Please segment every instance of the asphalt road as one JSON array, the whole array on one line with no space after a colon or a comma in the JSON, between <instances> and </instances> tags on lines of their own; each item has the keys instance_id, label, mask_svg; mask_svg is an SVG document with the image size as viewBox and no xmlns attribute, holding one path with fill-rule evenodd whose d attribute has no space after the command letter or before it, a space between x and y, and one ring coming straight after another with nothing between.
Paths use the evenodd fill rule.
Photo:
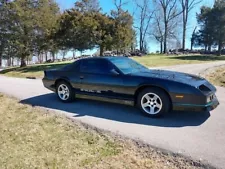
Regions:
<instances>
[{"instance_id":1,"label":"asphalt road","mask_svg":"<svg viewBox=\"0 0 225 169\"><path fill-rule=\"evenodd\" d=\"M61 103L54 94L43 87L41 80L34 80L11 78L0 76L0 92L19 98L21 102L31 104L35 106L39 106L57 111L70 117L81 121L102 129L107 130L133 138L141 140L154 146L189 156L197 160L201 160L219 168L225 168L225 88L217 87L218 90L217 95L221 104L217 109L209 113L183 112L172 112L165 117L160 119L152 119L144 116L135 108L127 106L102 102L85 100L78 100L73 103L65 104ZM164 69L180 71L190 73L197 74L209 68L225 64L225 62L214 62L214 63L173 66L169 67L164 67Z\"/></svg>"}]
</instances>

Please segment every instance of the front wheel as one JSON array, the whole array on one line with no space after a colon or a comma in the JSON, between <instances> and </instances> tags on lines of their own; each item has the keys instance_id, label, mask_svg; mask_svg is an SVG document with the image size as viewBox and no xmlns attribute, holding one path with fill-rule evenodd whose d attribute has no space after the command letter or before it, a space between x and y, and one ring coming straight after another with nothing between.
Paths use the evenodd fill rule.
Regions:
<instances>
[{"instance_id":1,"label":"front wheel","mask_svg":"<svg viewBox=\"0 0 225 169\"><path fill-rule=\"evenodd\" d=\"M66 82L62 81L58 83L56 88L58 97L62 102L70 102L74 100L75 96L75 94L70 84Z\"/></svg>"},{"instance_id":2,"label":"front wheel","mask_svg":"<svg viewBox=\"0 0 225 169\"><path fill-rule=\"evenodd\" d=\"M148 116L153 117L157 117L161 116L165 114L169 111L171 105L170 100L167 94L162 90L158 88L146 88L140 93L137 99L138 106L143 113Z\"/></svg>"}]
</instances>

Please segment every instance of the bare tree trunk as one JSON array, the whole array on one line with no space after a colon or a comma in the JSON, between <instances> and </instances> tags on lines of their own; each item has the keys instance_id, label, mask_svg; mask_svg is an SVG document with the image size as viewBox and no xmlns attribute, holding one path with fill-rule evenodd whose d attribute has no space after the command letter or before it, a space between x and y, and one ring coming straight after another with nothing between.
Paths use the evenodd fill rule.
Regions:
<instances>
[{"instance_id":1,"label":"bare tree trunk","mask_svg":"<svg viewBox=\"0 0 225 169\"><path fill-rule=\"evenodd\" d=\"M197 26L196 26L193 31L191 41L191 52L193 50L194 42L194 38L195 32L197 28Z\"/></svg>"},{"instance_id":2,"label":"bare tree trunk","mask_svg":"<svg viewBox=\"0 0 225 169\"><path fill-rule=\"evenodd\" d=\"M65 51L63 51L63 59L65 59Z\"/></svg>"},{"instance_id":3,"label":"bare tree trunk","mask_svg":"<svg viewBox=\"0 0 225 169\"><path fill-rule=\"evenodd\" d=\"M218 56L221 56L222 44L222 42L220 40L218 47Z\"/></svg>"},{"instance_id":4,"label":"bare tree trunk","mask_svg":"<svg viewBox=\"0 0 225 169\"><path fill-rule=\"evenodd\" d=\"M10 66L11 66L11 52L9 47L8 50L7 61L7 65Z\"/></svg>"},{"instance_id":5,"label":"bare tree trunk","mask_svg":"<svg viewBox=\"0 0 225 169\"><path fill-rule=\"evenodd\" d=\"M29 57L27 57L27 65L29 65Z\"/></svg>"},{"instance_id":6,"label":"bare tree trunk","mask_svg":"<svg viewBox=\"0 0 225 169\"><path fill-rule=\"evenodd\" d=\"M184 21L183 24L183 36L182 49L185 50L186 46L186 30L187 24L186 26L186 21Z\"/></svg>"},{"instance_id":7,"label":"bare tree trunk","mask_svg":"<svg viewBox=\"0 0 225 169\"><path fill-rule=\"evenodd\" d=\"M0 68L2 65L2 54L0 52Z\"/></svg>"},{"instance_id":8,"label":"bare tree trunk","mask_svg":"<svg viewBox=\"0 0 225 169\"><path fill-rule=\"evenodd\" d=\"M26 63L26 57L28 57L24 54L22 54L21 60L20 67L26 67L27 66Z\"/></svg>"},{"instance_id":9,"label":"bare tree trunk","mask_svg":"<svg viewBox=\"0 0 225 169\"><path fill-rule=\"evenodd\" d=\"M11 57L11 66L14 66L14 57Z\"/></svg>"},{"instance_id":10,"label":"bare tree trunk","mask_svg":"<svg viewBox=\"0 0 225 169\"><path fill-rule=\"evenodd\" d=\"M42 52L41 57L41 61L43 64L44 58L44 54Z\"/></svg>"},{"instance_id":11,"label":"bare tree trunk","mask_svg":"<svg viewBox=\"0 0 225 169\"><path fill-rule=\"evenodd\" d=\"M143 52L144 52L145 48L145 44L147 33L149 29L150 22L154 13L154 11L151 11L150 4L150 0L143 0L140 2L139 0L135 0L137 8L136 10L139 11L137 17L140 22L138 26L134 26L139 30L139 41L140 51Z\"/></svg>"},{"instance_id":12,"label":"bare tree trunk","mask_svg":"<svg viewBox=\"0 0 225 169\"><path fill-rule=\"evenodd\" d=\"M208 51L211 52L211 45L208 46Z\"/></svg>"},{"instance_id":13,"label":"bare tree trunk","mask_svg":"<svg viewBox=\"0 0 225 169\"><path fill-rule=\"evenodd\" d=\"M40 55L39 51L37 55L38 63L40 63Z\"/></svg>"},{"instance_id":14,"label":"bare tree trunk","mask_svg":"<svg viewBox=\"0 0 225 169\"><path fill-rule=\"evenodd\" d=\"M10 68L11 64L11 59L10 56L7 60L7 66L9 66Z\"/></svg>"},{"instance_id":15,"label":"bare tree trunk","mask_svg":"<svg viewBox=\"0 0 225 169\"><path fill-rule=\"evenodd\" d=\"M162 55L163 51L163 41L161 41L160 44L160 52Z\"/></svg>"},{"instance_id":16,"label":"bare tree trunk","mask_svg":"<svg viewBox=\"0 0 225 169\"><path fill-rule=\"evenodd\" d=\"M40 53L38 57L39 57L38 60L39 63L42 63L42 53Z\"/></svg>"},{"instance_id":17,"label":"bare tree trunk","mask_svg":"<svg viewBox=\"0 0 225 169\"><path fill-rule=\"evenodd\" d=\"M104 48L103 46L100 46L100 56L103 56Z\"/></svg>"},{"instance_id":18,"label":"bare tree trunk","mask_svg":"<svg viewBox=\"0 0 225 169\"><path fill-rule=\"evenodd\" d=\"M20 65L20 60L21 59L17 58L17 66Z\"/></svg>"},{"instance_id":19,"label":"bare tree trunk","mask_svg":"<svg viewBox=\"0 0 225 169\"><path fill-rule=\"evenodd\" d=\"M186 0L184 1L182 1L182 8L183 12L182 10L183 18L183 33L182 37L183 35L182 40L182 48L184 52L186 45L185 47L186 43L185 45L186 41L186 30L187 24L188 10L189 5L188 4Z\"/></svg>"},{"instance_id":20,"label":"bare tree trunk","mask_svg":"<svg viewBox=\"0 0 225 169\"><path fill-rule=\"evenodd\" d=\"M182 9L180 12L178 9L177 0L157 0L157 1L161 8L163 12L163 16L164 32L164 51L162 52L167 53L167 41L168 35L172 32L171 27L169 31L169 27L171 23L172 22L173 22L175 18L176 18L182 13Z\"/></svg>"},{"instance_id":21,"label":"bare tree trunk","mask_svg":"<svg viewBox=\"0 0 225 169\"><path fill-rule=\"evenodd\" d=\"M48 58L48 52L45 52L45 62L47 62Z\"/></svg>"},{"instance_id":22,"label":"bare tree trunk","mask_svg":"<svg viewBox=\"0 0 225 169\"><path fill-rule=\"evenodd\" d=\"M168 30L168 26L166 22L165 24L165 28L164 41L164 49L163 53L166 54L167 52L167 38Z\"/></svg>"},{"instance_id":23,"label":"bare tree trunk","mask_svg":"<svg viewBox=\"0 0 225 169\"><path fill-rule=\"evenodd\" d=\"M193 43L195 42L191 41L191 51L193 51L193 46L194 44Z\"/></svg>"},{"instance_id":24,"label":"bare tree trunk","mask_svg":"<svg viewBox=\"0 0 225 169\"><path fill-rule=\"evenodd\" d=\"M76 55L76 51L74 49L73 54L73 59L75 59Z\"/></svg>"},{"instance_id":25,"label":"bare tree trunk","mask_svg":"<svg viewBox=\"0 0 225 169\"><path fill-rule=\"evenodd\" d=\"M183 38L182 49L185 50L186 46L186 39L187 25L190 11L198 4L201 3L202 0L180 0L182 8L183 20Z\"/></svg>"},{"instance_id":26,"label":"bare tree trunk","mask_svg":"<svg viewBox=\"0 0 225 169\"><path fill-rule=\"evenodd\" d=\"M139 41L140 45L139 43L140 47L140 51L142 52L143 48L142 40L143 42L142 36L142 32L140 32L140 43Z\"/></svg>"},{"instance_id":27,"label":"bare tree trunk","mask_svg":"<svg viewBox=\"0 0 225 169\"><path fill-rule=\"evenodd\" d=\"M52 57L54 63L55 61L55 52L51 52L52 53Z\"/></svg>"}]
</instances>

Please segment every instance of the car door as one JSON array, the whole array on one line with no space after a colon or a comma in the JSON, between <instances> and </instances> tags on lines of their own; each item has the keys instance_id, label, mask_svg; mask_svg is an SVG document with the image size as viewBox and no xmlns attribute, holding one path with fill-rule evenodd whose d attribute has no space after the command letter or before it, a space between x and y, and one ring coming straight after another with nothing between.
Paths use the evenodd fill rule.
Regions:
<instances>
[{"instance_id":1,"label":"car door","mask_svg":"<svg viewBox=\"0 0 225 169\"><path fill-rule=\"evenodd\" d=\"M71 83L72 87L76 90L74 91L78 91L80 87L81 81L79 74L79 69L80 61L77 61L63 68L62 75L61 73L61 78L68 80Z\"/></svg>"},{"instance_id":2,"label":"car door","mask_svg":"<svg viewBox=\"0 0 225 169\"><path fill-rule=\"evenodd\" d=\"M113 65L107 60L98 58L98 59L83 59L80 65L80 70L81 86L80 91L85 94L113 98L124 98L123 91L124 88L123 83L123 74L119 73Z\"/></svg>"}]
</instances>

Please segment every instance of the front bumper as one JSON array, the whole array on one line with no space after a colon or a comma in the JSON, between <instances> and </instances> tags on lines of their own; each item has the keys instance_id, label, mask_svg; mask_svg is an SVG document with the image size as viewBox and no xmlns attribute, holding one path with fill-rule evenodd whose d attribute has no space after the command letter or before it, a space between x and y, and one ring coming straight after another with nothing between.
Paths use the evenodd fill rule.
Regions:
<instances>
[{"instance_id":1,"label":"front bumper","mask_svg":"<svg viewBox=\"0 0 225 169\"><path fill-rule=\"evenodd\" d=\"M190 104L174 103L173 106L173 110L180 111L200 111L198 112L205 111L211 111L217 108L219 104L219 102L217 98L215 97L212 101L207 104L204 105Z\"/></svg>"}]
</instances>

